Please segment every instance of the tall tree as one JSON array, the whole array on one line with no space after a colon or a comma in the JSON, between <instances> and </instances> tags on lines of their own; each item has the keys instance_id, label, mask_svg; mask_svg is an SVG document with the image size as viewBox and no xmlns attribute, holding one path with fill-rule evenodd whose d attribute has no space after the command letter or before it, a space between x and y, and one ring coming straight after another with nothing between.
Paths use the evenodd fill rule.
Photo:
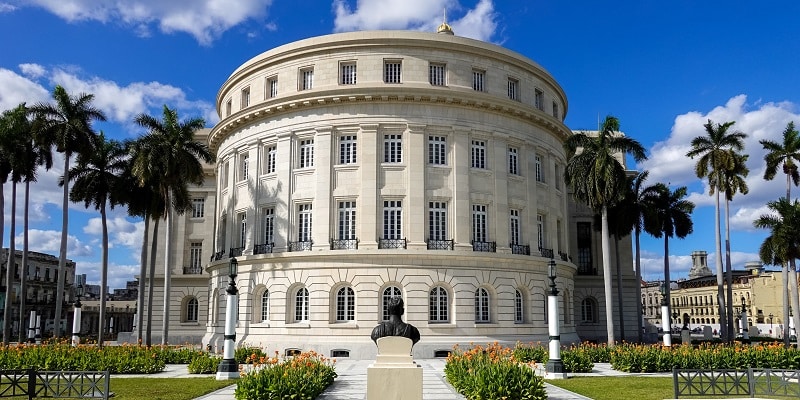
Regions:
<instances>
[{"instance_id":1,"label":"tall tree","mask_svg":"<svg viewBox=\"0 0 800 400\"><path fill-rule=\"evenodd\" d=\"M710 194L715 195L715 222L716 268L718 291L718 302L721 327L725 327L726 337L731 338L725 303L731 306L730 302L726 302L724 288L724 278L721 251L721 234L719 190L714 189L722 186L721 180L724 176L720 173L712 173L715 171L732 169L735 161L734 153L744 150L743 140L747 135L739 131L727 131L736 123L732 121L720 124L715 124L709 119L704 126L707 135L695 137L690 144L692 148L686 155L691 158L699 157L695 167L695 171L698 178L709 177Z\"/></svg>"},{"instance_id":2,"label":"tall tree","mask_svg":"<svg viewBox=\"0 0 800 400\"><path fill-rule=\"evenodd\" d=\"M191 199L188 189L188 183L200 185L204 182L203 163L213 162L215 158L208 149L207 145L194 140L194 133L205 126L203 118L193 118L180 122L177 111L169 108L165 104L161 120L145 114L141 114L135 118L135 122L149 131L140 140L137 157L133 159L132 171L143 185L152 185L154 193L160 199L157 203L159 209L150 210L150 217L155 220L150 256L151 274L154 270L155 256L157 249L157 232L158 218L165 218L167 227L165 240L169 243L170 214L174 212L180 214L191 207ZM168 262L165 262L164 279L164 309L162 323L162 344L168 343L169 305L171 269ZM150 332L151 316L148 314L148 332Z\"/></svg>"},{"instance_id":3,"label":"tall tree","mask_svg":"<svg viewBox=\"0 0 800 400\"><path fill-rule=\"evenodd\" d=\"M787 285L790 293L791 305L794 310L800 310L800 301L798 297L798 290L796 268L796 259L800 257L800 238L797 234L800 229L800 203L796 200L792 202L784 198L766 204L773 213L761 215L754 223L754 227L770 229L771 233L761 245L759 253L762 262L769 264L789 264L788 272L788 279L783 281ZM788 337L788 315L784 315L784 336ZM795 327L800 327L800 312L793 315ZM787 339L784 344L789 345ZM797 347L800 348L800 341Z\"/></svg>"},{"instance_id":4,"label":"tall tree","mask_svg":"<svg viewBox=\"0 0 800 400\"><path fill-rule=\"evenodd\" d=\"M95 95L82 93L75 96L70 95L62 86L58 85L54 88L52 96L55 103L40 103L33 106L31 110L40 122L36 124L37 128L34 134L38 143L52 147L64 156L63 179L66 183L63 190L62 211L62 224L54 321L54 337L61 337L62 304L64 300L65 276L66 261L67 257L69 176L70 162L73 155L92 152L95 134L92 128L92 121L105 121L106 117L103 112L91 105Z\"/></svg>"},{"instance_id":5,"label":"tall tree","mask_svg":"<svg viewBox=\"0 0 800 400\"><path fill-rule=\"evenodd\" d=\"M653 219L646 221L650 226L647 227L648 232L652 232L656 238L664 237L664 268L665 294L668 306L667 313L671 316L670 287L671 281L669 267L669 239L676 236L681 239L693 232L693 223L691 217L695 204L683 198L687 197L687 187L681 187L673 191L666 185L660 183L656 185L659 194L655 204L655 214Z\"/></svg>"},{"instance_id":6,"label":"tall tree","mask_svg":"<svg viewBox=\"0 0 800 400\"><path fill-rule=\"evenodd\" d=\"M76 166L71 169L70 175L74 181L70 194L70 200L74 202L83 202L87 209L91 204L100 212L102 229L102 240L101 277L98 346L103 347L105 330L108 264L108 246L107 205L112 208L116 205L121 204L125 196L121 193L127 189L123 184L121 175L126 167L126 151L120 142L113 140L107 140L102 132L98 136L95 151L87 154L82 154L77 157Z\"/></svg>"},{"instance_id":7,"label":"tall tree","mask_svg":"<svg viewBox=\"0 0 800 400\"><path fill-rule=\"evenodd\" d=\"M646 159L645 151L639 142L623 135L619 131L619 120L615 117L608 115L596 135L583 132L576 133L565 141L564 147L569 159L565 170L565 179L572 191L574 197L601 215L601 236L607 335L608 343L611 347L615 344L613 310L608 219L608 208L620 200L624 194L627 182L625 168L617 157L630 155L637 163Z\"/></svg>"}]
</instances>

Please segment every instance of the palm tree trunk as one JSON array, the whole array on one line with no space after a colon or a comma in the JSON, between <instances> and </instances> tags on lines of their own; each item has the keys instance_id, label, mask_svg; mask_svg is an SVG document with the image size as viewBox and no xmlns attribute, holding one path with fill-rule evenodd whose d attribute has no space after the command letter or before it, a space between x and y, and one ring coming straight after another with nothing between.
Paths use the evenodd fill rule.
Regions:
<instances>
[{"instance_id":1,"label":"palm tree trunk","mask_svg":"<svg viewBox=\"0 0 800 400\"><path fill-rule=\"evenodd\" d=\"M612 286L610 262L610 256L609 233L607 214L607 206L603 204L601 212L601 240L604 281L605 310L606 314L607 340L608 346L614 347L615 343L613 313Z\"/></svg>"},{"instance_id":2,"label":"palm tree trunk","mask_svg":"<svg viewBox=\"0 0 800 400\"><path fill-rule=\"evenodd\" d=\"M665 293L665 298L667 303L667 307L668 319L672 319L671 312L671 286L670 284L671 280L669 268L669 249L668 242L669 236L665 234L664 237L664 271ZM672 332L670 325L670 334L670 336Z\"/></svg>"},{"instance_id":3,"label":"palm tree trunk","mask_svg":"<svg viewBox=\"0 0 800 400\"><path fill-rule=\"evenodd\" d=\"M66 151L64 154L64 169L63 176L64 178L62 208L62 227L58 270L56 299L54 321L54 331L53 335L56 339L61 337L61 322L62 304L64 301L65 279L68 231L68 209L69 203L68 199L69 189L69 163L72 152Z\"/></svg>"},{"instance_id":4,"label":"palm tree trunk","mask_svg":"<svg viewBox=\"0 0 800 400\"><path fill-rule=\"evenodd\" d=\"M100 209L102 228L102 243L101 276L100 299L98 343L99 347L103 347L104 339L106 312L107 283L108 267L108 234L106 208L105 201L101 204Z\"/></svg>"},{"instance_id":5,"label":"palm tree trunk","mask_svg":"<svg viewBox=\"0 0 800 400\"><path fill-rule=\"evenodd\" d=\"M145 222L143 239L141 248L140 265L140 270L138 286L138 293L137 312L136 316L137 320L137 338L141 343L143 330L143 324L145 287L146 271L148 257L147 256L148 232L150 220L147 214L145 214L144 219L144 224Z\"/></svg>"},{"instance_id":6,"label":"palm tree trunk","mask_svg":"<svg viewBox=\"0 0 800 400\"><path fill-rule=\"evenodd\" d=\"M636 298L639 299L636 303L637 315L637 339L639 343L643 343L643 324L642 322L643 314L641 298L641 281L642 283L641 274L640 251L640 233L637 228L635 235L635 244L636 258L635 262L636 272Z\"/></svg>"},{"instance_id":7,"label":"palm tree trunk","mask_svg":"<svg viewBox=\"0 0 800 400\"><path fill-rule=\"evenodd\" d=\"M4 211L4 191L3 184L0 184L0 256L2 256L3 243L4 239L3 235L4 229L5 216ZM6 275L5 282L11 282L12 275L11 271L12 270L8 267L10 263L8 262L11 258L9 253L6 253L5 266L6 264ZM4 333L9 320L8 318L3 318L2 327ZM8 311L4 308L5 314L6 316Z\"/></svg>"},{"instance_id":8,"label":"palm tree trunk","mask_svg":"<svg viewBox=\"0 0 800 400\"><path fill-rule=\"evenodd\" d=\"M791 176L788 172L786 175L787 184L786 197L787 201L791 201L790 195L791 187Z\"/></svg>"},{"instance_id":9,"label":"palm tree trunk","mask_svg":"<svg viewBox=\"0 0 800 400\"><path fill-rule=\"evenodd\" d=\"M715 260L718 290L717 296L720 330L720 337L724 336L727 340L729 336L727 320L727 310L725 306L724 276L722 263L721 250L720 216L719 189L716 190L715 207L715 234L716 258Z\"/></svg>"},{"instance_id":10,"label":"palm tree trunk","mask_svg":"<svg viewBox=\"0 0 800 400\"><path fill-rule=\"evenodd\" d=\"M27 288L28 262L29 238L28 232L29 226L29 208L30 182L26 180L25 185L25 200L23 220L23 249L21 267L24 277L21 281L21 288L19 326L19 343L25 342L27 330L22 328L27 326L26 321L27 316L26 312Z\"/></svg>"},{"instance_id":11,"label":"palm tree trunk","mask_svg":"<svg viewBox=\"0 0 800 400\"><path fill-rule=\"evenodd\" d=\"M152 318L154 286L155 261L158 245L158 238L157 231L159 223L159 219L155 219L153 226L154 226L153 233L151 240L151 250L148 259L149 263L148 290L147 315L146 346L149 347L152 345Z\"/></svg>"},{"instance_id":12,"label":"palm tree trunk","mask_svg":"<svg viewBox=\"0 0 800 400\"><path fill-rule=\"evenodd\" d=\"M615 247L616 271L617 291L618 311L620 331L620 338L623 342L625 339L625 327L624 322L623 303L623 299L622 276L619 255L619 239L615 237L614 243Z\"/></svg>"},{"instance_id":13,"label":"palm tree trunk","mask_svg":"<svg viewBox=\"0 0 800 400\"><path fill-rule=\"evenodd\" d=\"M16 197L16 190L17 186L16 182L12 182L11 216L10 231L9 235L10 239L8 256L7 261L7 276L10 276L10 272L15 269L16 261L15 246ZM13 280L9 279L6 282L6 287L4 315L4 320L10 321L5 324L3 332L3 342L6 346L9 342L11 337L12 321L12 310L11 312L13 285Z\"/></svg>"},{"instance_id":14,"label":"palm tree trunk","mask_svg":"<svg viewBox=\"0 0 800 400\"><path fill-rule=\"evenodd\" d=\"M800 299L798 296L798 281L797 277L795 260L793 258L790 262L789 275L789 284L791 304L791 310L793 310L793 315L794 325L796 332L800 327ZM800 340L796 340L797 347L800 349Z\"/></svg>"},{"instance_id":15,"label":"palm tree trunk","mask_svg":"<svg viewBox=\"0 0 800 400\"><path fill-rule=\"evenodd\" d=\"M725 241L726 261L726 274L727 296L727 313L730 336L729 340L734 340L733 333L735 330L733 325L734 321L733 314L733 306L732 281L732 271L730 251L730 230L729 226L730 222L729 213L729 202L726 195L725 208L725 225L726 237Z\"/></svg>"},{"instance_id":16,"label":"palm tree trunk","mask_svg":"<svg viewBox=\"0 0 800 400\"><path fill-rule=\"evenodd\" d=\"M783 338L785 347L789 348L790 344L789 323L789 318L790 313L789 304L789 293L790 289L789 280L789 274L788 272L789 266L788 262L784 262L782 266L782 281L784 285L782 292L783 302Z\"/></svg>"},{"instance_id":17,"label":"palm tree trunk","mask_svg":"<svg viewBox=\"0 0 800 400\"><path fill-rule=\"evenodd\" d=\"M164 263L164 284L163 307L163 315L162 330L161 345L168 345L168 329L170 305L171 283L170 254L170 238L172 218L171 208L167 213L167 217L165 229L165 240Z\"/></svg>"}]
</instances>

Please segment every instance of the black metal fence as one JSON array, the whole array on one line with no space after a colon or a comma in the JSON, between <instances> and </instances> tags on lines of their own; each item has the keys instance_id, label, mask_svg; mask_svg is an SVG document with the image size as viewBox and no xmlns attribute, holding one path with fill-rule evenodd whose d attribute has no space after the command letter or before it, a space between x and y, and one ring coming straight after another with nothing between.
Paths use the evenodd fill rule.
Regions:
<instances>
[{"instance_id":1,"label":"black metal fence","mask_svg":"<svg viewBox=\"0 0 800 400\"><path fill-rule=\"evenodd\" d=\"M273 253L274 243L266 243L264 244L256 244L254 247L253 254L255 255L260 254L264 254Z\"/></svg>"},{"instance_id":2,"label":"black metal fence","mask_svg":"<svg viewBox=\"0 0 800 400\"><path fill-rule=\"evenodd\" d=\"M237 247L233 248L230 248L229 251L229 257L237 257L242 255L243 253L244 247Z\"/></svg>"},{"instance_id":3,"label":"black metal fence","mask_svg":"<svg viewBox=\"0 0 800 400\"><path fill-rule=\"evenodd\" d=\"M330 250L358 250L358 244L359 240L357 239L330 239Z\"/></svg>"},{"instance_id":4,"label":"black metal fence","mask_svg":"<svg viewBox=\"0 0 800 400\"><path fill-rule=\"evenodd\" d=\"M378 239L378 248L381 249L401 249L399 248L406 249L407 247L407 242L405 238L401 239Z\"/></svg>"},{"instance_id":5,"label":"black metal fence","mask_svg":"<svg viewBox=\"0 0 800 400\"><path fill-rule=\"evenodd\" d=\"M530 246L528 245L515 244L511 243L510 246L512 253L513 254L526 255L530 255Z\"/></svg>"},{"instance_id":6,"label":"black metal fence","mask_svg":"<svg viewBox=\"0 0 800 400\"><path fill-rule=\"evenodd\" d=\"M437 240L429 239L426 241L428 250L454 250L454 239L448 240Z\"/></svg>"},{"instance_id":7,"label":"black metal fence","mask_svg":"<svg viewBox=\"0 0 800 400\"><path fill-rule=\"evenodd\" d=\"M110 391L110 371L38 371L31 369L26 370L0 370L0 397L26 397L31 400L38 397L61 398L97 398L106 400L113 395Z\"/></svg>"},{"instance_id":8,"label":"black metal fence","mask_svg":"<svg viewBox=\"0 0 800 400\"><path fill-rule=\"evenodd\" d=\"M496 242L474 241L472 241L473 252L496 252Z\"/></svg>"},{"instance_id":9,"label":"black metal fence","mask_svg":"<svg viewBox=\"0 0 800 400\"><path fill-rule=\"evenodd\" d=\"M681 369L673 368L673 381L675 398L686 397L729 396L752 397L777 396L791 398L800 398L800 370L765 369L753 368L742 370L719 369L715 370L691 369Z\"/></svg>"},{"instance_id":10,"label":"black metal fence","mask_svg":"<svg viewBox=\"0 0 800 400\"><path fill-rule=\"evenodd\" d=\"M307 251L312 251L313 241L297 241L295 242L288 242L287 246L288 252Z\"/></svg>"}]
</instances>

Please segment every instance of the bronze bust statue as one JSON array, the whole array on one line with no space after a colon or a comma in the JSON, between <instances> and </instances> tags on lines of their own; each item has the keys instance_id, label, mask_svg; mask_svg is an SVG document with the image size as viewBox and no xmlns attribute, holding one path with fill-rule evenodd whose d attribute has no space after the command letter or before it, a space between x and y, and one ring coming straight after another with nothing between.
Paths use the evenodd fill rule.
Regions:
<instances>
[{"instance_id":1,"label":"bronze bust statue","mask_svg":"<svg viewBox=\"0 0 800 400\"><path fill-rule=\"evenodd\" d=\"M396 336L405 337L411 339L414 345L420 340L420 334L417 328L410 324L403 322L401 317L404 313L404 303L401 297L391 297L388 302L389 320L382 322L373 329L371 336L372 340L377 343L377 339L387 336Z\"/></svg>"}]
</instances>

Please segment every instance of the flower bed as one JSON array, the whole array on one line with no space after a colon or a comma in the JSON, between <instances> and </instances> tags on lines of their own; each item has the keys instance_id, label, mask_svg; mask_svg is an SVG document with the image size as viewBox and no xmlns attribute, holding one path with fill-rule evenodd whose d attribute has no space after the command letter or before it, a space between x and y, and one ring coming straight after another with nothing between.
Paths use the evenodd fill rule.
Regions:
<instances>
[{"instance_id":1,"label":"flower bed","mask_svg":"<svg viewBox=\"0 0 800 400\"><path fill-rule=\"evenodd\" d=\"M312 351L296 356L280 359L277 352L275 357L256 356L259 358L251 357L249 361L254 363L249 372L243 372L235 390L235 396L237 400L275 399L314 399L327 387L333 382L337 375L334 368L333 362Z\"/></svg>"},{"instance_id":2,"label":"flower bed","mask_svg":"<svg viewBox=\"0 0 800 400\"><path fill-rule=\"evenodd\" d=\"M501 400L543 400L547 398L544 388L543 379L535 375L532 365L534 361L527 363L518 361L514 355L512 349L503 347L495 343L486 347L476 346L464 352L456 347L447 360L444 371L446 377L456 390L470 400Z\"/></svg>"},{"instance_id":3,"label":"flower bed","mask_svg":"<svg viewBox=\"0 0 800 400\"><path fill-rule=\"evenodd\" d=\"M749 367L758 368L793 369L800 369L800 351L795 348L786 348L776 343L749 345L739 343L729 344L702 344L695 347L688 345L665 347L658 345L644 345L622 344L614 346L611 357L611 366L616 370L627 372L664 372L671 371L673 367L684 369L745 369Z\"/></svg>"},{"instance_id":4,"label":"flower bed","mask_svg":"<svg viewBox=\"0 0 800 400\"><path fill-rule=\"evenodd\" d=\"M0 369L22 369L31 368L41 370L102 371L109 370L112 374L129 373L154 373L164 371L165 363L161 355L164 349L136 345L128 345L99 347L88 345L71 346L68 342L57 342L53 341L37 345L23 343L19 344L0 347Z\"/></svg>"}]
</instances>

